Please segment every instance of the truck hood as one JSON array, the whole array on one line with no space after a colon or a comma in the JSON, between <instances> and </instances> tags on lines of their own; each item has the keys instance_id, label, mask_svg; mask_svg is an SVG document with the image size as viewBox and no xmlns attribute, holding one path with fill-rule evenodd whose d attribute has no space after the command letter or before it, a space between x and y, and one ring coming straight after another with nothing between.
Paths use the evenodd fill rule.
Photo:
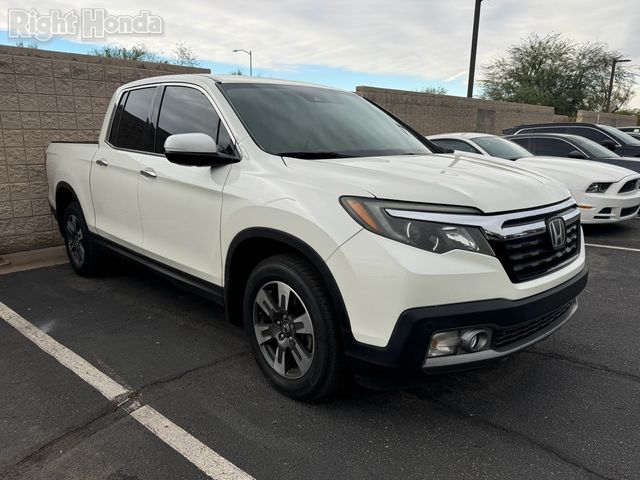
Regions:
<instances>
[{"instance_id":1,"label":"truck hood","mask_svg":"<svg viewBox=\"0 0 640 480\"><path fill-rule=\"evenodd\" d=\"M488 213L532 208L559 202L570 197L569 191L561 184L541 174L516 167L514 162L489 157L456 153L408 156L391 156L320 160L308 160L285 158L287 166L336 184L366 191L379 198L412 202L444 204L474 207Z\"/></svg>"},{"instance_id":2,"label":"truck hood","mask_svg":"<svg viewBox=\"0 0 640 480\"><path fill-rule=\"evenodd\" d=\"M547 176L555 179L563 183L571 190L579 190L583 191L591 184L595 182L610 182L614 183L619 181L626 177L639 175L635 172L622 167L589 160L569 159L564 158L536 156L536 157L518 159L516 163L528 169L538 171Z\"/></svg>"}]
</instances>

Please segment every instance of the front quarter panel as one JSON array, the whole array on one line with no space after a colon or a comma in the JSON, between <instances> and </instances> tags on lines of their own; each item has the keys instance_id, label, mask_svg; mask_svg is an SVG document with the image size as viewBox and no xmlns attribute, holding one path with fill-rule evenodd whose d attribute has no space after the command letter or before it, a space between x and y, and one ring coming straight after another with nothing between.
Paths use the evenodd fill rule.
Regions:
<instances>
[{"instance_id":1,"label":"front quarter panel","mask_svg":"<svg viewBox=\"0 0 640 480\"><path fill-rule=\"evenodd\" d=\"M348 191L333 184L325 183L319 178L308 178L303 174L287 167L281 158L261 152L243 150L243 161L233 166L224 188L224 199L221 220L221 241L223 263L230 245L238 234L250 228L264 228L280 231L297 238L310 246L324 261L346 241L362 229L346 212L339 203L340 195ZM354 188L353 195L370 195Z\"/></svg>"}]
</instances>

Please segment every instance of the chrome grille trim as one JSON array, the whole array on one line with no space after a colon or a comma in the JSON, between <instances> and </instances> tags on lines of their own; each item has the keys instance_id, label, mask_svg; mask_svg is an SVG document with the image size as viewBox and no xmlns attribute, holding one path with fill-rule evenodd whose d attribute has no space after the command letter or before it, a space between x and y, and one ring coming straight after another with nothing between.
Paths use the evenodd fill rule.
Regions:
<instances>
[{"instance_id":1,"label":"chrome grille trim","mask_svg":"<svg viewBox=\"0 0 640 480\"><path fill-rule=\"evenodd\" d=\"M580 213L574 200L568 199L557 204L541 208L495 215L454 214L418 211L391 209L386 209L387 213L393 217L423 221L468 226L474 226L482 228L489 239L506 240L524 237L543 233L547 230L545 218L537 219L540 217L561 216L566 222L570 222L579 217ZM519 220L524 222L505 227L506 222L515 223ZM532 218L536 218L531 222L525 221Z\"/></svg>"}]
</instances>

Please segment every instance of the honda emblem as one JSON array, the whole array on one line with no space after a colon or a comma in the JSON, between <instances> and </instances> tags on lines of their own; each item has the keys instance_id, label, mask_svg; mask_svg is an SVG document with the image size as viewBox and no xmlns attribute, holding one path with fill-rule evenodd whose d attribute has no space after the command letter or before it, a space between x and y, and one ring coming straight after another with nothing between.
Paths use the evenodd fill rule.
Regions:
<instances>
[{"instance_id":1,"label":"honda emblem","mask_svg":"<svg viewBox=\"0 0 640 480\"><path fill-rule=\"evenodd\" d=\"M566 243L566 229L564 220L560 217L556 217L549 220L547 225L550 239L553 249L558 250L564 247Z\"/></svg>"}]
</instances>

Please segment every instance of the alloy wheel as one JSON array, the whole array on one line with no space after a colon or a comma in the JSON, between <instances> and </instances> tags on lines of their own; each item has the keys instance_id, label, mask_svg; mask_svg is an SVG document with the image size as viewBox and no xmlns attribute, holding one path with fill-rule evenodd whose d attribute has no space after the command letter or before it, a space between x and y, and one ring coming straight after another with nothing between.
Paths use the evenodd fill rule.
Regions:
<instances>
[{"instance_id":1,"label":"alloy wheel","mask_svg":"<svg viewBox=\"0 0 640 480\"><path fill-rule=\"evenodd\" d=\"M85 250L84 237L80 221L75 214L70 214L67 218L66 226L67 240L70 255L76 265L80 266L84 263L85 257Z\"/></svg>"},{"instance_id":2,"label":"alloy wheel","mask_svg":"<svg viewBox=\"0 0 640 480\"><path fill-rule=\"evenodd\" d=\"M311 367L314 355L315 345L314 329L308 310L297 293L288 285L279 281L272 281L264 285L259 289L254 301L253 314L253 324L257 343L264 358L272 369L281 376L288 379L298 379L305 375Z\"/></svg>"}]
</instances>

